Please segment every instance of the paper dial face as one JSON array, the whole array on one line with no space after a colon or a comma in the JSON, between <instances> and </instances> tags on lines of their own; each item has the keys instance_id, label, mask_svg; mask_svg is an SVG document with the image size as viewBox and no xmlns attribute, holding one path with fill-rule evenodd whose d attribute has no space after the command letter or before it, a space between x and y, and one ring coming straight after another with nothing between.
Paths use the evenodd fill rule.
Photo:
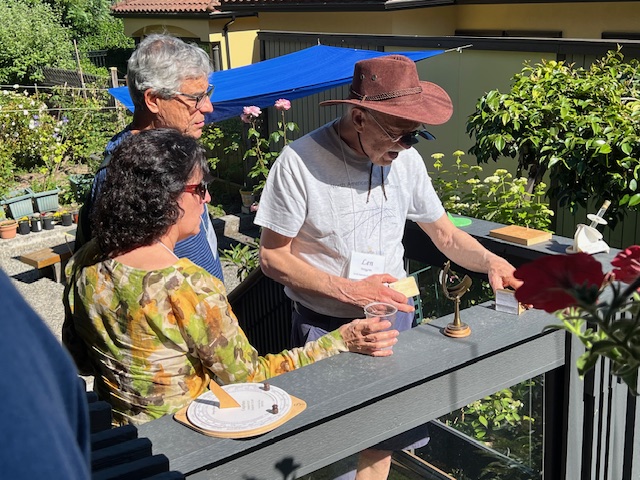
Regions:
<instances>
[{"instance_id":1,"label":"paper dial face","mask_svg":"<svg viewBox=\"0 0 640 480\"><path fill-rule=\"evenodd\" d=\"M194 400L189 406L186 413L189 421L194 425L205 430L218 432L239 433L265 427L283 418L290 410L292 406L291 397L283 390L274 386L270 386L269 390L265 390L263 383L242 383L222 386L242 407L221 409L217 398L210 390ZM277 413L273 413L273 405L277 405Z\"/></svg>"}]
</instances>

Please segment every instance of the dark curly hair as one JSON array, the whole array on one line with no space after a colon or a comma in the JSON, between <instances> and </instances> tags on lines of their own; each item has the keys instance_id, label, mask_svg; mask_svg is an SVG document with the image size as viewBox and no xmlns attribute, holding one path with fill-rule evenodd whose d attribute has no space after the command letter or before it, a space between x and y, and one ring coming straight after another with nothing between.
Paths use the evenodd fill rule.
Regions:
<instances>
[{"instance_id":1,"label":"dark curly hair","mask_svg":"<svg viewBox=\"0 0 640 480\"><path fill-rule=\"evenodd\" d=\"M106 179L91 215L91 222L95 237L103 254L112 257L125 253L139 247L149 245L161 238L183 213L177 202L190 178L197 172L202 171L205 181L209 178L209 171L204 149L191 137L186 136L173 129L152 129L130 136L114 151L107 169Z\"/></svg>"}]
</instances>

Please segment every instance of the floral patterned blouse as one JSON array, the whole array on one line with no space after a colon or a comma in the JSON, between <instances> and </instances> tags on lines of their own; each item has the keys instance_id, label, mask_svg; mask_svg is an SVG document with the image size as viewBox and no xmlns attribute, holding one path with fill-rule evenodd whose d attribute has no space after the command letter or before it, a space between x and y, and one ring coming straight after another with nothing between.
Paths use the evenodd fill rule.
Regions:
<instances>
[{"instance_id":1,"label":"floral patterned blouse","mask_svg":"<svg viewBox=\"0 0 640 480\"><path fill-rule=\"evenodd\" d=\"M206 390L212 374L224 383L258 382L347 350L339 332L333 332L301 348L261 357L249 343L227 301L223 283L187 259L181 259L169 267L150 271L133 268L111 259L98 262L86 262L92 256L88 250L97 248L91 241L71 259L66 270L68 285L65 299L74 332L84 345L86 358L95 376L95 389L101 398L112 403L115 423L142 423L177 411Z\"/></svg>"}]
</instances>

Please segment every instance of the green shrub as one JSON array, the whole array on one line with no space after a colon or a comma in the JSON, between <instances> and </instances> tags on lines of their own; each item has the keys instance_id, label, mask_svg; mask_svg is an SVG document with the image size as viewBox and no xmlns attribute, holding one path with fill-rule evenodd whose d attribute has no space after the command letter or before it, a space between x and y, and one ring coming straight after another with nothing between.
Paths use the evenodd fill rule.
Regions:
<instances>
[{"instance_id":1,"label":"green shrub","mask_svg":"<svg viewBox=\"0 0 640 480\"><path fill-rule=\"evenodd\" d=\"M259 267L259 254L258 243L259 239L255 238L256 245L251 245L239 243L232 246L231 249L227 249L223 250L222 260L232 263L238 268L236 273L238 280L242 281L253 270Z\"/></svg>"},{"instance_id":2,"label":"green shrub","mask_svg":"<svg viewBox=\"0 0 640 480\"><path fill-rule=\"evenodd\" d=\"M532 185L540 181L548 171L551 180L548 194L562 206L567 205L573 210L578 206L586 207L589 199L600 205L606 200L612 201L608 213L612 218L612 226L624 216L626 209L640 209L640 62L634 59L624 62L623 54L619 50L610 52L587 68L577 68L564 62L548 61L533 65L526 64L520 73L513 76L512 87L508 93L492 90L478 100L475 112L468 118L467 133L475 139L475 144L470 150L481 164L505 156L517 158L519 175L527 171Z\"/></svg>"},{"instance_id":3,"label":"green shrub","mask_svg":"<svg viewBox=\"0 0 640 480\"><path fill-rule=\"evenodd\" d=\"M113 112L103 108L105 101L103 94L85 96L72 89L57 89L53 94L11 90L0 90L0 195L15 186L15 175L17 171L26 171L38 174L32 186L37 190L46 190L59 185L61 175L70 165L87 164L92 156L100 158L108 139L121 127L115 121Z\"/></svg>"},{"instance_id":4,"label":"green shrub","mask_svg":"<svg viewBox=\"0 0 640 480\"><path fill-rule=\"evenodd\" d=\"M494 174L481 179L483 168L479 166L469 166L460 159L465 153L459 150L453 153L455 160L452 170L445 170L441 159L445 156L440 153L433 154L435 171L432 175L433 185L448 212L509 225L519 225L539 229L548 230L553 212L544 201L546 185L541 182L536 185L532 194L526 193L527 178L514 178L506 169L497 169Z\"/></svg>"}]
</instances>

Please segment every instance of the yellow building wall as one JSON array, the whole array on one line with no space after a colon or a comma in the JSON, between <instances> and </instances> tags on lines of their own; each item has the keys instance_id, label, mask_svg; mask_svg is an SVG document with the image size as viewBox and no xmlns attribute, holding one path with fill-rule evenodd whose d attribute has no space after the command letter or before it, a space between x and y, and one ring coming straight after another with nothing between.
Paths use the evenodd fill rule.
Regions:
<instances>
[{"instance_id":1,"label":"yellow building wall","mask_svg":"<svg viewBox=\"0 0 640 480\"><path fill-rule=\"evenodd\" d=\"M290 32L347 33L391 35L411 35L419 31L423 34L434 35L450 35L454 26L454 13L452 9L439 7L431 8L381 12L280 12L276 13L260 12L260 29L265 30L288 31Z\"/></svg>"},{"instance_id":2,"label":"yellow building wall","mask_svg":"<svg viewBox=\"0 0 640 480\"><path fill-rule=\"evenodd\" d=\"M260 49L257 36L259 27L259 21L257 17L240 17L228 25L227 38L223 34L223 28L231 19L226 19L214 20L210 22L210 33L207 41L214 43L219 41L221 49L221 57L224 69L239 67L254 63L260 60Z\"/></svg>"},{"instance_id":3,"label":"yellow building wall","mask_svg":"<svg viewBox=\"0 0 640 480\"><path fill-rule=\"evenodd\" d=\"M223 69L242 66L260 61L259 44L257 38L259 24L258 17L237 17L234 22L229 24L227 39L223 34L223 28L231 19L204 20L200 19L161 19L127 18L123 19L125 34L131 37L140 37L155 33L165 33L184 38L193 38L203 42L220 43L220 53ZM232 61L229 67L229 56Z\"/></svg>"},{"instance_id":4,"label":"yellow building wall","mask_svg":"<svg viewBox=\"0 0 640 480\"><path fill-rule=\"evenodd\" d=\"M603 31L620 32L640 32L640 2L586 2L545 4L533 3L514 4L446 6L379 12L344 12L334 13L312 12L260 12L260 29L267 30L298 32L359 33L385 35L445 36L454 34L456 30L551 30L562 31L563 38L600 39Z\"/></svg>"},{"instance_id":5,"label":"yellow building wall","mask_svg":"<svg viewBox=\"0 0 640 480\"><path fill-rule=\"evenodd\" d=\"M640 32L640 2L609 2L561 3L555 4L479 5L467 5L456 7L456 24L458 29L543 30L561 30L563 38L600 39L603 31L631 32Z\"/></svg>"}]
</instances>

